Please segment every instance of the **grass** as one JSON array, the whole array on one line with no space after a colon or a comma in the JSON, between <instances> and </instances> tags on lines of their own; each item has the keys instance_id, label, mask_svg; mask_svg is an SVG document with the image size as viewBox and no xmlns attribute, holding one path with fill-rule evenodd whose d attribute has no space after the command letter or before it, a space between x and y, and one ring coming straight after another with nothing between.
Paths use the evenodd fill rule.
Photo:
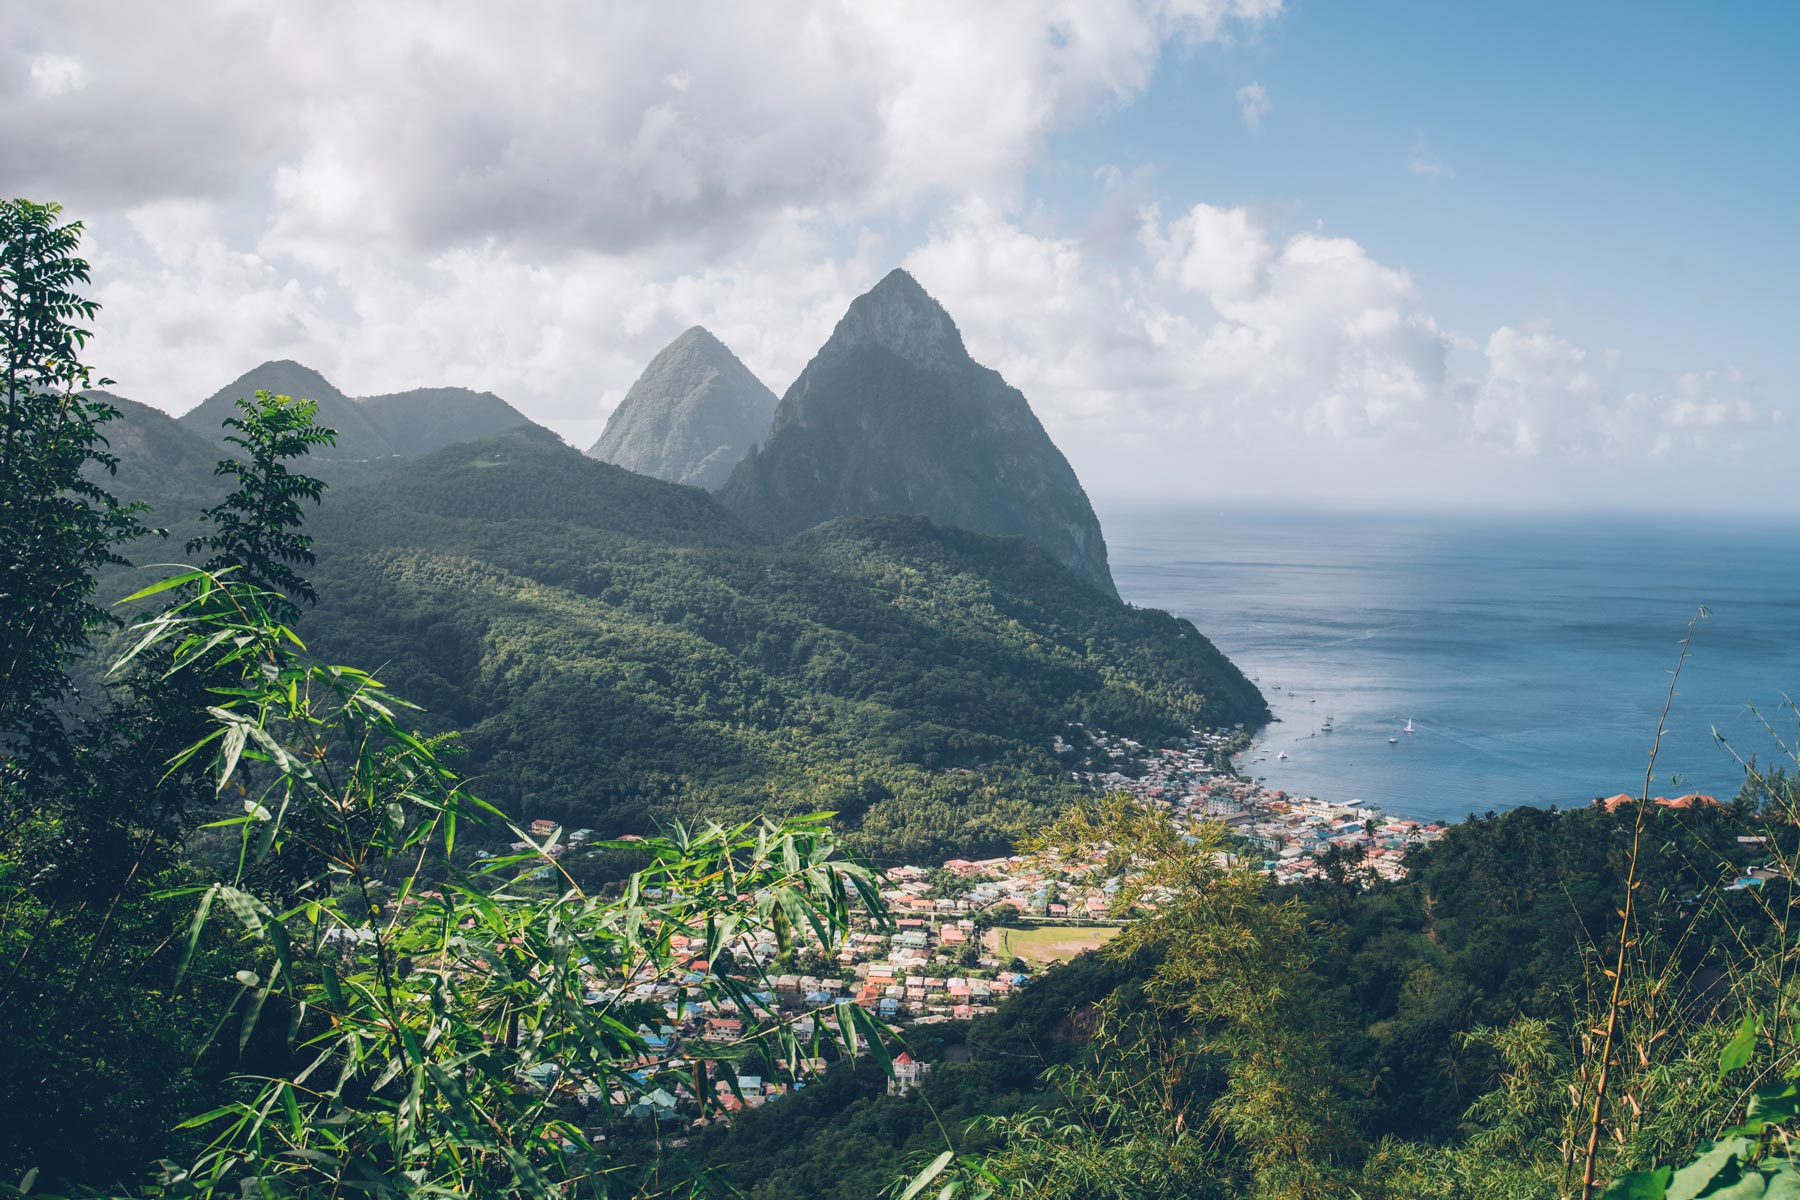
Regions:
<instances>
[{"instance_id":1,"label":"grass","mask_svg":"<svg viewBox=\"0 0 1800 1200\"><path fill-rule=\"evenodd\" d=\"M1067 961L1086 951L1098 948L1118 934L1119 928L1111 926L1048 926L996 928L987 935L987 945L1003 957L1016 956L1036 966Z\"/></svg>"}]
</instances>

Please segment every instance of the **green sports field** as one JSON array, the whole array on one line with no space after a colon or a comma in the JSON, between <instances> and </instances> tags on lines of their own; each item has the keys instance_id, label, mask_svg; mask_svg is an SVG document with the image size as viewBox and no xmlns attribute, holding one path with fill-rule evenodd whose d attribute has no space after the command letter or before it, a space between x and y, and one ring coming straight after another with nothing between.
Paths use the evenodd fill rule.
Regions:
<instances>
[{"instance_id":1,"label":"green sports field","mask_svg":"<svg viewBox=\"0 0 1800 1200\"><path fill-rule=\"evenodd\" d=\"M988 948L1002 956L1016 956L1036 965L1069 960L1081 953L1099 947L1118 934L1119 928L1108 926L1041 926L1028 928L998 928L987 933Z\"/></svg>"}]
</instances>

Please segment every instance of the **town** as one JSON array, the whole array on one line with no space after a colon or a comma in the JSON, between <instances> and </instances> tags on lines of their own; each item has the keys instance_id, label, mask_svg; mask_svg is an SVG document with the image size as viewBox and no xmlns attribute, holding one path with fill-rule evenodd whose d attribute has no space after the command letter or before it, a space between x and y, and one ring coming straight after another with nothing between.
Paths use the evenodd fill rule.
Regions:
<instances>
[{"instance_id":1,"label":"town","mask_svg":"<svg viewBox=\"0 0 1800 1200\"><path fill-rule=\"evenodd\" d=\"M1280 884L1292 884L1319 874L1323 855L1332 850L1359 858L1363 869L1384 880L1404 877L1404 856L1411 847L1437 840L1446 831L1443 823L1391 818L1359 800L1335 801L1297 796L1262 786L1241 771L1241 764L1256 748L1241 730L1195 731L1181 745L1148 750L1136 741L1096 731L1087 734L1100 753L1131 768L1086 773L1091 786L1104 793L1123 792L1176 815L1217 820L1244 842L1247 857L1261 853L1261 867ZM1060 752L1070 752L1071 744L1059 736L1054 744Z\"/></svg>"},{"instance_id":2,"label":"town","mask_svg":"<svg viewBox=\"0 0 1800 1200\"><path fill-rule=\"evenodd\" d=\"M859 908L840 944L784 954L772 930L761 930L732 948L733 970L743 978L743 1001L705 999L696 983L711 969L702 940L675 936L680 973L645 971L624 981L625 997L644 1018L638 1028L645 1049L630 1076L636 1087L602 1088L540 1068L544 1087L573 1083L580 1101L652 1123L663 1132L703 1129L800 1087L829 1065L824 1043L845 1043L851 1005L898 1033L985 1016L1048 968L1108 941L1131 919L1118 902L1127 879L1103 873L1103 848L1083 856L1050 850L973 860L951 858L935 866L896 864L881 872L885 920ZM1240 763L1255 747L1242 730L1196 731L1175 745L1153 748L1102 731L1073 728L1052 742L1058 755L1074 755L1079 740L1087 770L1075 772L1098 794L1126 794L1182 823L1217 820L1228 832L1234 864L1261 870L1285 886L1317 876L1329 862L1350 863L1360 878L1400 879L1407 850L1442 836L1443 826L1387 817L1372 806L1293 796L1263 787L1240 772ZM719 1059L721 1048L761 1046L758 1035L780 1029L786 1054L741 1057L735 1070L714 1073L710 1086L688 1057ZM893 1058L890 1091L901 1095L921 1082L930 1065L903 1051ZM594 831L583 829L547 851L556 857L592 842ZM541 819L532 824L532 837L554 841L556 824ZM547 865L532 873L547 880L554 872Z\"/></svg>"}]
</instances>

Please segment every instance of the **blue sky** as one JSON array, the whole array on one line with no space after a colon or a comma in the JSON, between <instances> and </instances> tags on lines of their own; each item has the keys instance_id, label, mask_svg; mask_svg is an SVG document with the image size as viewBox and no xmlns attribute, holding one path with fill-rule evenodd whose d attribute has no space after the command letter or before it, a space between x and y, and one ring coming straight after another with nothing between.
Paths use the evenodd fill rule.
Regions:
<instances>
[{"instance_id":1,"label":"blue sky","mask_svg":"<svg viewBox=\"0 0 1800 1200\"><path fill-rule=\"evenodd\" d=\"M1792 388L1793 281L1800 276L1800 70L1800 8L1793 5L1330 3L1302 2L1246 45L1170 50L1144 98L1049 145L1054 161L1150 166L1165 191L1251 205L1299 226L1321 221L1414 273L1441 317L1464 330L1544 318L1579 343L1620 348L1646 369L1683 370L1736 363ZM1253 81L1268 89L1272 109L1257 132L1244 128L1231 101L1235 88ZM1041 186L1051 196L1068 183L1052 169ZM1422 158L1444 173L1417 175L1408 168Z\"/></svg>"},{"instance_id":2,"label":"blue sky","mask_svg":"<svg viewBox=\"0 0 1800 1200\"><path fill-rule=\"evenodd\" d=\"M135 8L38 5L0 32L0 153L22 193L60 200L87 223L103 315L95 348L126 394L179 412L264 358L299 358L354 395L434 383L490 388L584 447L654 352L692 323L708 325L778 392L799 372L850 300L898 263L913 271L959 322L971 351L1022 389L1095 496L1367 505L1784 511L1798 503L1793 290L1800 10L1790 5L1341 4L1304 0L774 1L643 6L543 0L524 18L476 0L321 1L306 8L198 0L180 28Z\"/></svg>"}]
</instances>

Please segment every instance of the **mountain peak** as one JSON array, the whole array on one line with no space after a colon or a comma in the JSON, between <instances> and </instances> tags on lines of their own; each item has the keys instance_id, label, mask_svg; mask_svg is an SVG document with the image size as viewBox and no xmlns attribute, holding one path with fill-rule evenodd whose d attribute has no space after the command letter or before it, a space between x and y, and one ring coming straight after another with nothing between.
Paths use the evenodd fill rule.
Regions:
<instances>
[{"instance_id":1,"label":"mountain peak","mask_svg":"<svg viewBox=\"0 0 1800 1200\"><path fill-rule=\"evenodd\" d=\"M238 377L220 392L240 393L247 399L257 390L266 390L300 399L309 399L320 402L344 398L343 394L316 369L292 359L267 360Z\"/></svg>"},{"instance_id":2,"label":"mountain peak","mask_svg":"<svg viewBox=\"0 0 1800 1200\"><path fill-rule=\"evenodd\" d=\"M315 447L307 461L307 470L336 482L359 481L401 459L415 457L452 443L483 437L527 422L523 415L490 393L457 388L418 388L407 392L351 399L313 368L290 359L266 360L180 416L180 423L213 443L223 438L222 422L238 415L237 402L262 390L318 403L318 424L336 430L336 444Z\"/></svg>"},{"instance_id":3,"label":"mountain peak","mask_svg":"<svg viewBox=\"0 0 1800 1200\"><path fill-rule=\"evenodd\" d=\"M665 348L665 352L679 348L696 348L715 349L729 351L718 338L702 325L693 325L679 335Z\"/></svg>"},{"instance_id":4,"label":"mountain peak","mask_svg":"<svg viewBox=\"0 0 1800 1200\"><path fill-rule=\"evenodd\" d=\"M319 404L321 413L336 415L351 407L351 401L315 369L292 360L268 360L247 371L178 418L182 423L209 438L219 437L220 422L237 415L236 402L253 398L256 392L264 390L298 399L309 399ZM354 413L347 418L354 428L358 424Z\"/></svg>"},{"instance_id":5,"label":"mountain peak","mask_svg":"<svg viewBox=\"0 0 1800 1200\"><path fill-rule=\"evenodd\" d=\"M984 534L1024 537L1103 593L1116 597L1099 522L1075 474L1016 388L969 357L950 315L907 273L898 269L853 302L829 340L785 393L759 451L740 462L718 495L727 508L764 531L787 536L844 515L909 514Z\"/></svg>"},{"instance_id":6,"label":"mountain peak","mask_svg":"<svg viewBox=\"0 0 1800 1200\"><path fill-rule=\"evenodd\" d=\"M844 348L875 344L919 366L945 367L959 365L969 361L960 333L946 310L904 269L895 268L871 289L853 301L826 346Z\"/></svg>"},{"instance_id":7,"label":"mountain peak","mask_svg":"<svg viewBox=\"0 0 1800 1200\"><path fill-rule=\"evenodd\" d=\"M768 431L777 399L717 337L701 326L692 326L663 348L652 360L608 420L602 435L588 455L654 478L711 489L723 483L733 467Z\"/></svg>"}]
</instances>

